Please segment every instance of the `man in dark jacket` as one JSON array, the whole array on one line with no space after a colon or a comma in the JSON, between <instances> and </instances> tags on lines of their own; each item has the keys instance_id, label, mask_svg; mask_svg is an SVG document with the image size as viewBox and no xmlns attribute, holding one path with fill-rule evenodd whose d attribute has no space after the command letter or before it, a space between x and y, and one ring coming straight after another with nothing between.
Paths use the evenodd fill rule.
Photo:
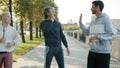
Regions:
<instances>
[{"instance_id":1,"label":"man in dark jacket","mask_svg":"<svg viewBox=\"0 0 120 68\"><path fill-rule=\"evenodd\" d=\"M45 9L44 12L45 19L41 24L41 26L40 26L43 32L43 33L45 40L45 44L46 48L45 53L45 61L44 68L50 68L50 66L53 56L55 56L55 58L57 61L59 68L65 68L64 63L63 51L61 45L61 41L62 41L66 48L68 56L69 56L69 52L70 54L67 42L62 30L61 24L59 22L55 21L55 11L54 7L49 7Z\"/></svg>"}]
</instances>

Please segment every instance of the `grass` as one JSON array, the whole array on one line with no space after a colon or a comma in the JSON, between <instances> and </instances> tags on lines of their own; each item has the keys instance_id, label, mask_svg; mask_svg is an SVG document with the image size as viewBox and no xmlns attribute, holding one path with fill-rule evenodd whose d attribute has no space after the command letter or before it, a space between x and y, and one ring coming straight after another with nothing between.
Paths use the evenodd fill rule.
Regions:
<instances>
[{"instance_id":1,"label":"grass","mask_svg":"<svg viewBox=\"0 0 120 68\"><path fill-rule=\"evenodd\" d=\"M15 60L17 59L21 56L23 55L32 49L36 47L42 42L43 42L43 36L42 38L38 37L40 38L35 38L35 34L33 34L33 40L29 40L29 35L25 35L26 43L21 43L21 45L20 46L15 48L13 52L13 62L17 61Z\"/></svg>"}]
</instances>

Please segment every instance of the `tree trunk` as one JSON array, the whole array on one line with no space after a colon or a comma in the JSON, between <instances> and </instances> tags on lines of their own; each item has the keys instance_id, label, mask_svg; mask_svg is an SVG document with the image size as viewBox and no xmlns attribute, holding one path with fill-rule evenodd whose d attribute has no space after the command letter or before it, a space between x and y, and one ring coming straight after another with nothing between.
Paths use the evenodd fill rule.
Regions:
<instances>
[{"instance_id":1,"label":"tree trunk","mask_svg":"<svg viewBox=\"0 0 120 68\"><path fill-rule=\"evenodd\" d=\"M30 28L30 40L33 40L33 38L32 31L33 33L32 26L32 21L30 21L29 30Z\"/></svg>"},{"instance_id":2,"label":"tree trunk","mask_svg":"<svg viewBox=\"0 0 120 68\"><path fill-rule=\"evenodd\" d=\"M41 27L39 25L39 35L41 38L42 33L41 35Z\"/></svg>"},{"instance_id":3,"label":"tree trunk","mask_svg":"<svg viewBox=\"0 0 120 68\"><path fill-rule=\"evenodd\" d=\"M9 0L9 10L11 17L11 21L10 25L13 26L12 14L12 0Z\"/></svg>"},{"instance_id":4,"label":"tree trunk","mask_svg":"<svg viewBox=\"0 0 120 68\"><path fill-rule=\"evenodd\" d=\"M38 27L36 27L36 38L38 38Z\"/></svg>"},{"instance_id":5,"label":"tree trunk","mask_svg":"<svg viewBox=\"0 0 120 68\"><path fill-rule=\"evenodd\" d=\"M25 43L25 39L23 29L23 21L21 21L20 24L21 33L20 33L22 37L22 42Z\"/></svg>"},{"instance_id":6,"label":"tree trunk","mask_svg":"<svg viewBox=\"0 0 120 68\"><path fill-rule=\"evenodd\" d=\"M18 23L16 23L16 30L18 30Z\"/></svg>"}]
</instances>

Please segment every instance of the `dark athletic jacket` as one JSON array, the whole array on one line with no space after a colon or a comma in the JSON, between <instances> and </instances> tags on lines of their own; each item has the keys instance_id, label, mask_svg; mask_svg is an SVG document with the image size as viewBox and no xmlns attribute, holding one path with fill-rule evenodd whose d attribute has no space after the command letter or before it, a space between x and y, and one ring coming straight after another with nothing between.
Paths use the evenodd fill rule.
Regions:
<instances>
[{"instance_id":1,"label":"dark athletic jacket","mask_svg":"<svg viewBox=\"0 0 120 68\"><path fill-rule=\"evenodd\" d=\"M46 20L45 20L42 22L41 23L40 27L43 33L43 35L45 39L45 45L48 46L54 47L59 46L61 46L61 40L66 48L68 47L66 39L63 33L62 28L60 23L56 21Z\"/></svg>"}]
</instances>

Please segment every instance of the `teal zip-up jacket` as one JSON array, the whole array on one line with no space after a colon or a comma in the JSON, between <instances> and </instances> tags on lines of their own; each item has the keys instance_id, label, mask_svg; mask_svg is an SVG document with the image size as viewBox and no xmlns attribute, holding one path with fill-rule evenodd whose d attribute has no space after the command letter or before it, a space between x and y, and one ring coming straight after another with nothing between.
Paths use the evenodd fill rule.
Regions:
<instances>
[{"instance_id":1,"label":"teal zip-up jacket","mask_svg":"<svg viewBox=\"0 0 120 68\"><path fill-rule=\"evenodd\" d=\"M90 51L98 53L108 53L108 55L111 51L111 44L112 40L116 38L116 33L111 20L105 13L102 13L102 14L98 16L95 20L91 22L89 27L87 29L81 22L80 26L81 30L82 28L83 34L91 36L96 36L97 38L97 40L95 41L93 41L88 44L90 47Z\"/></svg>"}]
</instances>

